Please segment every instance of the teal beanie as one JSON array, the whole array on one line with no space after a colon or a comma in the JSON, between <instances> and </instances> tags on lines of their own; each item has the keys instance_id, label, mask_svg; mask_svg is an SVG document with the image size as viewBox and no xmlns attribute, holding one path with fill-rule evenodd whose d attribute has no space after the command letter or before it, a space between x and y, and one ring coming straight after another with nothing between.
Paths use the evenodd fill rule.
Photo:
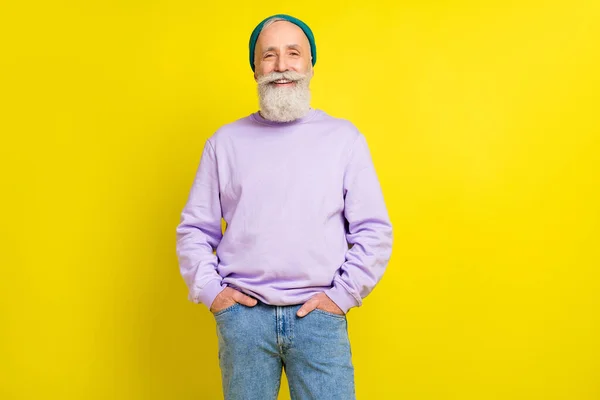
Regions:
<instances>
[{"instance_id":1,"label":"teal beanie","mask_svg":"<svg viewBox=\"0 0 600 400\"><path fill-rule=\"evenodd\" d=\"M310 28L305 23L298 19L292 16L284 14L277 14L266 18L258 24L252 33L250 38L249 47L250 52L249 57L250 64L253 71L255 70L254 57L256 42L261 31L264 25L269 19L276 18L280 18L292 23L296 25L301 28L307 37L310 44L312 59L312 65L314 66L316 62L317 57L316 52L316 47L315 43L314 36Z\"/></svg>"}]
</instances>

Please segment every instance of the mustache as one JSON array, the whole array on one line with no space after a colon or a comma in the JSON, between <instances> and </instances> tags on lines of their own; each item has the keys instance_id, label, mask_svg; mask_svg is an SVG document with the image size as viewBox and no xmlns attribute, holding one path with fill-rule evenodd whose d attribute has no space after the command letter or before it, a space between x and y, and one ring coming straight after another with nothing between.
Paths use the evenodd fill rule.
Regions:
<instances>
[{"instance_id":1,"label":"mustache","mask_svg":"<svg viewBox=\"0 0 600 400\"><path fill-rule=\"evenodd\" d=\"M258 77L257 82L260 85L268 84L278 80L283 79L294 81L299 81L308 77L306 75L293 71L286 71L284 72L273 72L269 74L262 76Z\"/></svg>"}]
</instances>

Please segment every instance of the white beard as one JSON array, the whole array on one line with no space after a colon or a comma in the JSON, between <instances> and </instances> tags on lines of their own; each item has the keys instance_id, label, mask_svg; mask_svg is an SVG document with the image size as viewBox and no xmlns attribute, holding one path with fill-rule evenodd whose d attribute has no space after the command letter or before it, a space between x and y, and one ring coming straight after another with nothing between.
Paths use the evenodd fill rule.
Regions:
<instances>
[{"instance_id":1,"label":"white beard","mask_svg":"<svg viewBox=\"0 0 600 400\"><path fill-rule=\"evenodd\" d=\"M268 75L259 77L257 81L258 85L258 91L261 115L266 119L278 122L289 122L300 118L306 115L310 110L310 106L311 94L309 89L310 75L305 75L292 71L287 71L282 73L274 72ZM288 79L296 82L295 85L288 87L278 87L271 83L271 82L281 79Z\"/></svg>"}]
</instances>

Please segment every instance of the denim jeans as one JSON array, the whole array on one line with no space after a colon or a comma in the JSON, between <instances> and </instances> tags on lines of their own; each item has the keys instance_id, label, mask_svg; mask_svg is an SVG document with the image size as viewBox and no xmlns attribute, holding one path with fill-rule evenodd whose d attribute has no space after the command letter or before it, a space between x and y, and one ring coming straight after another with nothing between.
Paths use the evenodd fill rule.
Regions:
<instances>
[{"instance_id":1,"label":"denim jeans","mask_svg":"<svg viewBox=\"0 0 600 400\"><path fill-rule=\"evenodd\" d=\"M334 399L347 400L355 399L354 370L351 359L351 351L347 328L347 320L345 315L338 315L318 309L314 310L304 317L299 317L295 314L302 305L272 306L259 301L255 307L248 307L237 303L213 314L216 321L219 363L221 370L223 393L226 400L276 400L278 395L283 367L287 377L292 400L330 400Z\"/></svg>"}]
</instances>

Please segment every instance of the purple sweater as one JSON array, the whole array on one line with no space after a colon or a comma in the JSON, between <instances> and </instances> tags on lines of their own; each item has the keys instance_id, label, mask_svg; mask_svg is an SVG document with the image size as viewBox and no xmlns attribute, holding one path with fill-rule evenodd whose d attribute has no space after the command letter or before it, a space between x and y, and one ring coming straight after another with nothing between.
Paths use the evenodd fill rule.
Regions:
<instances>
[{"instance_id":1,"label":"purple sweater","mask_svg":"<svg viewBox=\"0 0 600 400\"><path fill-rule=\"evenodd\" d=\"M189 300L210 307L215 298L227 285L272 306L301 304L319 292L324 292L345 312L360 304L382 277L391 256L392 244L392 228L380 186L365 137L347 120L335 118L318 109L312 109L304 118L285 123L266 120L257 112L222 127L206 141L190 194L177 227L177 253L181 273L189 289ZM227 224L222 234L222 217Z\"/></svg>"}]
</instances>

